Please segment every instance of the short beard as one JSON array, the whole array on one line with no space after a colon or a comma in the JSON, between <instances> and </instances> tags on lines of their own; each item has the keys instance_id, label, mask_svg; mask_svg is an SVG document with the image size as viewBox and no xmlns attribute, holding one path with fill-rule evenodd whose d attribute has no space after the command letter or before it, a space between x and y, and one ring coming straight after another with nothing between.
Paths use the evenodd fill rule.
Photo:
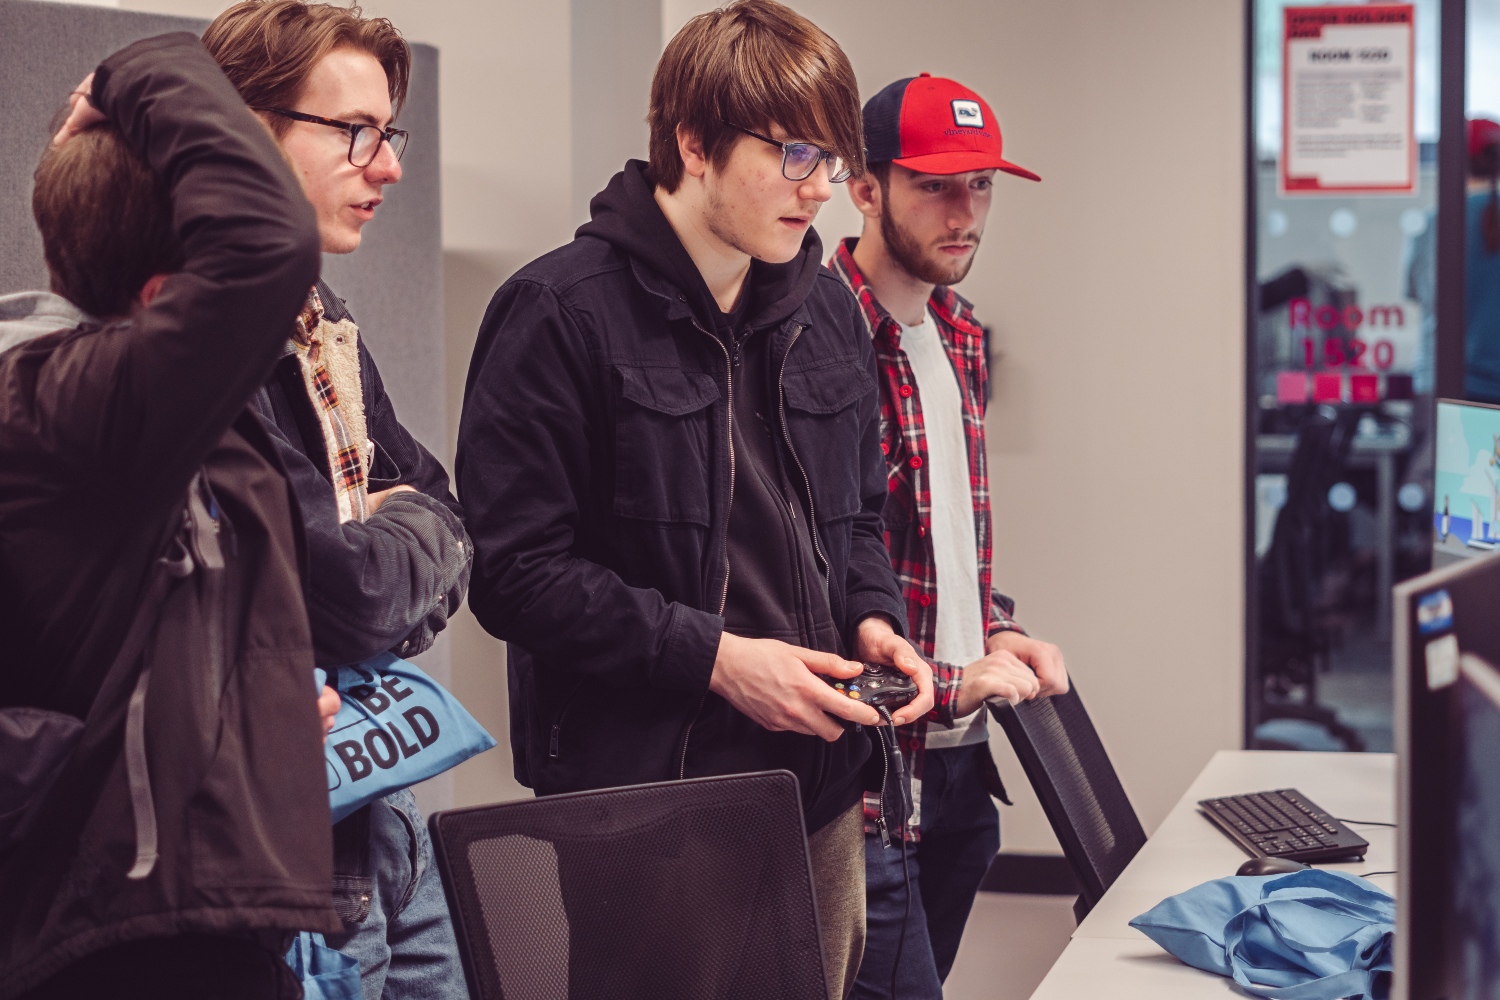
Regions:
<instances>
[{"instance_id":1,"label":"short beard","mask_svg":"<svg viewBox=\"0 0 1500 1000\"><path fill-rule=\"evenodd\" d=\"M895 221L890 211L888 197L881 202L880 230L890 256L904 270L913 277L926 283L945 286L957 284L965 278L977 256L980 234L971 232L964 234L961 239L974 244L975 250L968 258L956 263L948 263L929 257L917 239Z\"/></svg>"}]
</instances>

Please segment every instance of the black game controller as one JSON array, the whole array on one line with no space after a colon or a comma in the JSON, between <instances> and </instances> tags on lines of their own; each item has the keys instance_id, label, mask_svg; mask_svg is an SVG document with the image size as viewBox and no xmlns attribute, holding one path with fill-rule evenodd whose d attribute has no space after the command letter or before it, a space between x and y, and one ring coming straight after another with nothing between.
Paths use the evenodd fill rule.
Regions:
<instances>
[{"instance_id":1,"label":"black game controller","mask_svg":"<svg viewBox=\"0 0 1500 1000\"><path fill-rule=\"evenodd\" d=\"M855 678L843 679L823 675L823 679L838 692L877 709L884 707L893 712L914 699L919 691L915 681L896 667L865 663L863 672Z\"/></svg>"}]
</instances>

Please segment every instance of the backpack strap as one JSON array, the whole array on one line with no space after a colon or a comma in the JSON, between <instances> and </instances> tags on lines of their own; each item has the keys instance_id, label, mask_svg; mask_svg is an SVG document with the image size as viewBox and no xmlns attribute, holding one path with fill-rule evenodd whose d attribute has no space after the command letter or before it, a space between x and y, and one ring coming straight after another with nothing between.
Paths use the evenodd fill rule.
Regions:
<instances>
[{"instance_id":1,"label":"backpack strap","mask_svg":"<svg viewBox=\"0 0 1500 1000\"><path fill-rule=\"evenodd\" d=\"M124 663L140 652L161 616L150 612L162 600L171 581L188 577L198 568L218 578L226 566L218 540L218 525L204 502L206 482L201 471L190 482L180 528L174 536L171 550L157 560L142 608L128 635L120 653ZM143 666L135 684L127 708L124 748L126 769L136 836L135 861L125 877L135 880L146 878L154 869L158 856L158 828L150 779L145 734L145 708L151 669L149 662Z\"/></svg>"}]
</instances>

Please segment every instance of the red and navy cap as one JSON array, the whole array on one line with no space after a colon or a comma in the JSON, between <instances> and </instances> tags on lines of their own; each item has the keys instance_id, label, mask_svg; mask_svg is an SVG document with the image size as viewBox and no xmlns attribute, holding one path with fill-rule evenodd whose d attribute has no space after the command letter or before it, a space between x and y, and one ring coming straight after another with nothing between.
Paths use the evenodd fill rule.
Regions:
<instances>
[{"instance_id":1,"label":"red and navy cap","mask_svg":"<svg viewBox=\"0 0 1500 1000\"><path fill-rule=\"evenodd\" d=\"M1003 158L1001 133L995 115L982 97L957 82L925 73L889 84L866 103L863 110L867 163L892 162L917 172L935 174L953 174L982 169L996 169L1037 182L1040 176Z\"/></svg>"},{"instance_id":2,"label":"red and navy cap","mask_svg":"<svg viewBox=\"0 0 1500 1000\"><path fill-rule=\"evenodd\" d=\"M1491 119L1483 118L1474 118L1467 121L1468 154L1471 158L1476 157L1488 147L1494 145L1500 145L1500 124Z\"/></svg>"}]
</instances>

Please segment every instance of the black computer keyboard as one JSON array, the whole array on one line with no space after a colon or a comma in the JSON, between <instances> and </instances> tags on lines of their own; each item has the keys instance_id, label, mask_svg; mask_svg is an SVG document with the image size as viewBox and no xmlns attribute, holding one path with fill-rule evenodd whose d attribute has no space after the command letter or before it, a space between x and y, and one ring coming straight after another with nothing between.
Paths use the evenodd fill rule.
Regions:
<instances>
[{"instance_id":1,"label":"black computer keyboard","mask_svg":"<svg viewBox=\"0 0 1500 1000\"><path fill-rule=\"evenodd\" d=\"M1203 814L1251 856L1276 856L1309 863L1319 861L1363 858L1369 843L1292 788L1203 800L1198 803Z\"/></svg>"}]
</instances>

